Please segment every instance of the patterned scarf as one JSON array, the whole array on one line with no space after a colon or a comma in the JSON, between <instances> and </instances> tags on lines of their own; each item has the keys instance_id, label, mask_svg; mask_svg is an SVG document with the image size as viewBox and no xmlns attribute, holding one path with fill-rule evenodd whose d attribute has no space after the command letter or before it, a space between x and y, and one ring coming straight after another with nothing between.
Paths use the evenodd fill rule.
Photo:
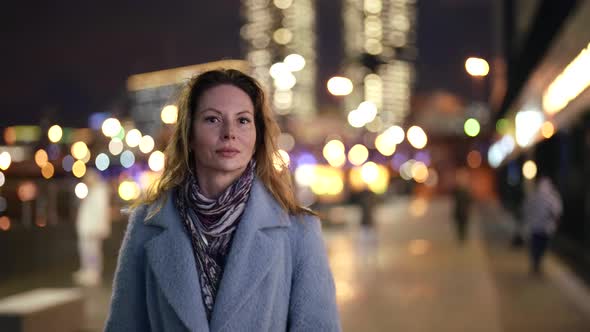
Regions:
<instances>
[{"instance_id":1,"label":"patterned scarf","mask_svg":"<svg viewBox=\"0 0 590 332\"><path fill-rule=\"evenodd\" d=\"M210 320L218 288L222 275L226 257L229 251L231 241L247 202L253 182L256 162L252 159L243 174L218 197L214 199L207 198L202 194L195 176L191 173L186 183L177 188L176 205L187 231L190 235L194 254L199 275L203 301L205 305L208 320Z\"/></svg>"}]
</instances>

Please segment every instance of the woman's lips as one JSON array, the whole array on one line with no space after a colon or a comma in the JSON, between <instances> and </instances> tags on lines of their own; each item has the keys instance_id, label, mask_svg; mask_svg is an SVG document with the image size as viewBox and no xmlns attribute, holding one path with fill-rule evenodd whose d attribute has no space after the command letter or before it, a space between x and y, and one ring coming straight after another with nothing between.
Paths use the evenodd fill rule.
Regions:
<instances>
[{"instance_id":1,"label":"woman's lips","mask_svg":"<svg viewBox=\"0 0 590 332\"><path fill-rule=\"evenodd\" d=\"M238 150L229 148L226 148L222 149L216 150L216 153L221 156L224 157L229 158L234 156L238 154L239 152Z\"/></svg>"}]
</instances>

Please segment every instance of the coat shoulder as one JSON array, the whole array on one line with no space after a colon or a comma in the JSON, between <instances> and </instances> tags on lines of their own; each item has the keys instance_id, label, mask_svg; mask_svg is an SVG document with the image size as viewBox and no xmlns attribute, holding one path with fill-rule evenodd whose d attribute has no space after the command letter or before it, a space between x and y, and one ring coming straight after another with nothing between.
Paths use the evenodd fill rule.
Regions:
<instances>
[{"instance_id":1,"label":"coat shoulder","mask_svg":"<svg viewBox=\"0 0 590 332\"><path fill-rule=\"evenodd\" d=\"M325 250L322 235L321 224L320 220L317 216L308 214L301 214L299 215L289 215L289 221L288 232L291 243L291 247L296 257L300 258L309 255L314 255L321 251Z\"/></svg>"}]
</instances>

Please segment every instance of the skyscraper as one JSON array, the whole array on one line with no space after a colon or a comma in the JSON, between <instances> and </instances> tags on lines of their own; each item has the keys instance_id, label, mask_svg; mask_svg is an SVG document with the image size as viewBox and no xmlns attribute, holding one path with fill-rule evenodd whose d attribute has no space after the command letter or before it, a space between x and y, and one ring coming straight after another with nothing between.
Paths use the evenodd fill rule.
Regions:
<instances>
[{"instance_id":1,"label":"skyscraper","mask_svg":"<svg viewBox=\"0 0 590 332\"><path fill-rule=\"evenodd\" d=\"M356 109L362 101L369 101L374 103L378 111L377 117L371 122L366 125L368 130L376 132L394 124L401 123L409 112L410 96L414 77L414 67L413 62L416 55L416 7L415 0L344 0L343 7L345 54L344 69L345 73L352 81L355 87L354 92L345 98L345 108L347 112Z\"/></svg>"},{"instance_id":2,"label":"skyscraper","mask_svg":"<svg viewBox=\"0 0 590 332\"><path fill-rule=\"evenodd\" d=\"M243 42L245 56L252 68L252 75L262 83L269 93L271 106L278 115L314 115L317 111L315 84L316 75L315 30L315 0L242 0L242 15L245 22L240 31Z\"/></svg>"}]
</instances>

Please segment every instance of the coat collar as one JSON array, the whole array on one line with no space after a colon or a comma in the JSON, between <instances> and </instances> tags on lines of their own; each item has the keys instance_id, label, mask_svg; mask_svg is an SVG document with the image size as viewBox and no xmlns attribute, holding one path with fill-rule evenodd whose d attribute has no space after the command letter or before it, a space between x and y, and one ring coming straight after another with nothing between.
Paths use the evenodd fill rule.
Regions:
<instances>
[{"instance_id":1,"label":"coat collar","mask_svg":"<svg viewBox=\"0 0 590 332\"><path fill-rule=\"evenodd\" d=\"M231 247L215 302L210 325L208 326L202 298L200 285L191 244L175 206L173 192L168 193L163 208L144 222L148 225L164 228L163 232L148 242L146 248L148 260L156 279L164 294L184 324L191 330L204 330L221 331L240 308L254 293L258 284L263 280L272 266L278 243L266 229L289 226L289 217L267 190L260 180L255 179L251 191L249 199L239 224L235 232Z\"/></svg>"}]
</instances>

